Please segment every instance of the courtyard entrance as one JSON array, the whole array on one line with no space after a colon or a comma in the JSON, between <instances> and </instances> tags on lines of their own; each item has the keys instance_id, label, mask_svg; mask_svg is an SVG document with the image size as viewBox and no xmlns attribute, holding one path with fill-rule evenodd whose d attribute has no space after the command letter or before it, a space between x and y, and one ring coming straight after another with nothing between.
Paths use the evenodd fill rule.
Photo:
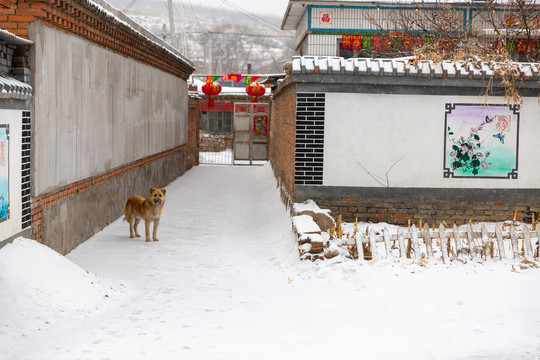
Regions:
<instances>
[{"instance_id":1,"label":"courtyard entrance","mask_svg":"<svg viewBox=\"0 0 540 360\"><path fill-rule=\"evenodd\" d=\"M199 164L225 165L260 165L268 160L268 141L269 105L265 103L216 103L213 108L201 107L199 146Z\"/></svg>"}]
</instances>

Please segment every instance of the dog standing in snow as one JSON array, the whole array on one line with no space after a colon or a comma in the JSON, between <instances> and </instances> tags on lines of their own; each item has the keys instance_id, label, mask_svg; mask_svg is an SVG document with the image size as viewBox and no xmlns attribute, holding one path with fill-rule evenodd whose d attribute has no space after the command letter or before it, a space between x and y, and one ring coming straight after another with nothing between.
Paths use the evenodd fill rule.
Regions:
<instances>
[{"instance_id":1,"label":"dog standing in snow","mask_svg":"<svg viewBox=\"0 0 540 360\"><path fill-rule=\"evenodd\" d=\"M135 195L129 197L124 208L125 219L129 222L130 238L137 237L141 237L137 230L137 226L142 218L145 222L145 233L147 242L154 241L158 241L156 235L160 220L162 209L165 202L165 197L166 189L152 188L151 187L149 196L145 198L141 196ZM153 236L151 240L150 236L150 226L153 221Z\"/></svg>"}]
</instances>

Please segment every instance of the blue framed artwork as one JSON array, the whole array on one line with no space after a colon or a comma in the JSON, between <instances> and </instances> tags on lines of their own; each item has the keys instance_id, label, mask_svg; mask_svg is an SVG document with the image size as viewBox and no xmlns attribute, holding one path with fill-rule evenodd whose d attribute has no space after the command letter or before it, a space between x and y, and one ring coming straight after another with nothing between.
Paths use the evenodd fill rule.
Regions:
<instances>
[{"instance_id":1,"label":"blue framed artwork","mask_svg":"<svg viewBox=\"0 0 540 360\"><path fill-rule=\"evenodd\" d=\"M518 179L519 121L519 105L477 104L446 104L445 121L444 166L443 177L448 178L477 178L500 179Z\"/></svg>"},{"instance_id":2,"label":"blue framed artwork","mask_svg":"<svg viewBox=\"0 0 540 360\"><path fill-rule=\"evenodd\" d=\"M9 148L9 125L5 124L0 124L0 222L6 221L9 217Z\"/></svg>"}]
</instances>

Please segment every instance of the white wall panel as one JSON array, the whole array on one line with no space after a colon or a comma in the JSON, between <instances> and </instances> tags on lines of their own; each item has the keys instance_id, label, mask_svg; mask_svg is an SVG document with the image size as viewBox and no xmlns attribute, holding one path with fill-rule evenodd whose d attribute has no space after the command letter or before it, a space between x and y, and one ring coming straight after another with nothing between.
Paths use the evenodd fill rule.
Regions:
<instances>
[{"instance_id":1,"label":"white wall panel","mask_svg":"<svg viewBox=\"0 0 540 360\"><path fill-rule=\"evenodd\" d=\"M380 178L382 182L386 183L386 172L397 162L388 175L391 187L487 188L540 188L540 163L535 150L540 130L540 112L537 98L526 98L520 110L518 160L519 170L517 179L455 178L443 178L443 163L445 135L445 103L460 103L483 104L485 99L481 97L467 96L434 96L338 93L326 93L326 104L324 152L324 185L377 187L381 186L359 164ZM503 98L489 98L489 104L507 104ZM492 133L485 135L490 139Z\"/></svg>"}]
</instances>

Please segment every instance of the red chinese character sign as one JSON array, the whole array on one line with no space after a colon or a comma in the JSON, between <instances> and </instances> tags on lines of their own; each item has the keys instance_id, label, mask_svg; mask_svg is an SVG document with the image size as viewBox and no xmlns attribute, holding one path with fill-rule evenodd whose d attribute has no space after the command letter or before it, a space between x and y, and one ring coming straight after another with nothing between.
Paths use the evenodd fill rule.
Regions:
<instances>
[{"instance_id":1,"label":"red chinese character sign","mask_svg":"<svg viewBox=\"0 0 540 360\"><path fill-rule=\"evenodd\" d=\"M252 82L250 85L246 86L246 93L250 96L252 97L252 103L257 103L258 101L258 97L262 96L264 95L266 90L264 86L257 82Z\"/></svg>"},{"instance_id":2,"label":"red chinese character sign","mask_svg":"<svg viewBox=\"0 0 540 360\"><path fill-rule=\"evenodd\" d=\"M267 133L267 123L268 119L266 115L262 116L255 116L254 118L254 122L253 127L255 136L256 135L266 135Z\"/></svg>"},{"instance_id":3,"label":"red chinese character sign","mask_svg":"<svg viewBox=\"0 0 540 360\"><path fill-rule=\"evenodd\" d=\"M330 25L332 24L333 12L331 11L324 11L320 13L319 18L319 24L322 25Z\"/></svg>"},{"instance_id":4,"label":"red chinese character sign","mask_svg":"<svg viewBox=\"0 0 540 360\"><path fill-rule=\"evenodd\" d=\"M202 86L202 90L205 95L209 96L209 99L208 104L209 108L213 108L214 104L214 97L218 95L221 91L222 88L220 84L212 82L212 77L209 77L209 80L207 77L207 81L206 84Z\"/></svg>"}]
</instances>

